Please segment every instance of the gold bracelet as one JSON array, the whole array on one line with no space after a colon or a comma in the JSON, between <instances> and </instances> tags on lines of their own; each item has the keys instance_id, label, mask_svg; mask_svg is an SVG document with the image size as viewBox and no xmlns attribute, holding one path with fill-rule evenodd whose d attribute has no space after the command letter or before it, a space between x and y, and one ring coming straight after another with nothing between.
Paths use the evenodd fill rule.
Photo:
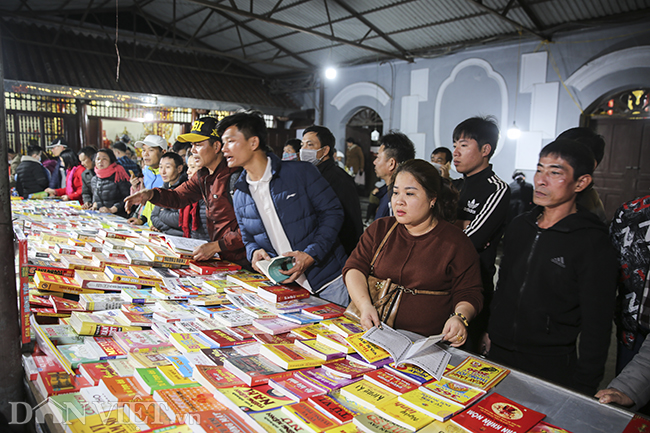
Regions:
<instances>
[{"instance_id":1,"label":"gold bracelet","mask_svg":"<svg viewBox=\"0 0 650 433\"><path fill-rule=\"evenodd\" d=\"M450 318L456 316L462 321L465 327L467 327L469 326L469 322L465 316L461 313L457 312L455 312L450 315Z\"/></svg>"}]
</instances>

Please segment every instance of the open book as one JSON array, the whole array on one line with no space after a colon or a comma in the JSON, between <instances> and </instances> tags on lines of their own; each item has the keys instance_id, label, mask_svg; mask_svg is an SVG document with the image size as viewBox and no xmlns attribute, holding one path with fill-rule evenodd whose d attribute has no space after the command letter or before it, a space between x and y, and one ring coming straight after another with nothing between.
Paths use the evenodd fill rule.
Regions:
<instances>
[{"instance_id":1,"label":"open book","mask_svg":"<svg viewBox=\"0 0 650 433\"><path fill-rule=\"evenodd\" d=\"M201 245L208 242L205 240L195 239L176 236L168 235L164 235L166 241L170 248L175 252L181 254L192 254L195 249Z\"/></svg>"},{"instance_id":2,"label":"open book","mask_svg":"<svg viewBox=\"0 0 650 433\"><path fill-rule=\"evenodd\" d=\"M279 272L281 271L279 270L286 271L290 269L294 266L294 258L290 256L278 256L268 260L261 260L257 262L257 266L265 276L275 283L280 284L290 277Z\"/></svg>"},{"instance_id":3,"label":"open book","mask_svg":"<svg viewBox=\"0 0 650 433\"><path fill-rule=\"evenodd\" d=\"M406 336L382 323L382 328L374 327L361 336L363 339L385 349L392 357L396 366L404 364L411 364L421 368L439 380L442 376L451 357L450 353L435 344L443 339L443 335L438 335L420 339L414 342Z\"/></svg>"}]
</instances>

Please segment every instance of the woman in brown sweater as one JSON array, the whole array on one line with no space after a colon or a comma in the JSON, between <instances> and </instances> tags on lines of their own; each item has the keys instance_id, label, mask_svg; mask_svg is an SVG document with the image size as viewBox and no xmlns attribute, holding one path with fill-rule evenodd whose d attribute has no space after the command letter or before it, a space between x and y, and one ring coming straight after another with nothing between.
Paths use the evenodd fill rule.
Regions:
<instances>
[{"instance_id":1,"label":"woman in brown sweater","mask_svg":"<svg viewBox=\"0 0 650 433\"><path fill-rule=\"evenodd\" d=\"M427 335L444 334L444 340L452 342L452 347L464 344L467 334L467 324L481 310L483 299L478 256L471 242L463 232L448 221L455 217L457 193L451 189L448 183L442 181L435 167L423 160L410 160L398 167L393 178L392 208L395 216L378 219L365 231L342 271L350 296L360 310L361 324L367 329L379 325L378 315L370 300L366 277L371 273L370 263L380 244L393 225L397 225L388 238L375 262L373 275L381 279L388 278L406 288L437 292L438 294L412 294L404 291L393 327Z\"/></svg>"}]
</instances>

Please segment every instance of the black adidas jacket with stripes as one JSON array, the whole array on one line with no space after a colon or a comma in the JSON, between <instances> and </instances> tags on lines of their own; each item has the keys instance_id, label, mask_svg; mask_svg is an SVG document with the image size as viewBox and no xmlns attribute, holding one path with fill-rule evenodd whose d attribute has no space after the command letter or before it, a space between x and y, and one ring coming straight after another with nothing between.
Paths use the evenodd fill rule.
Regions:
<instances>
[{"instance_id":1,"label":"black adidas jacket with stripes","mask_svg":"<svg viewBox=\"0 0 650 433\"><path fill-rule=\"evenodd\" d=\"M594 393L602 377L608 352L615 301L617 273L617 262L609 239L607 227L592 213L579 206L579 211L566 217L548 229L540 229L536 224L543 207L536 207L512 220L504 236L504 249L499 271L499 278L492 302L488 330L493 349L496 345L510 352L507 359L497 360L533 374L544 376L531 362L518 365L524 354L534 355L532 359L558 360L571 358L570 367L557 364L556 369L571 368L563 375L569 383L562 384L586 393ZM548 371L548 364L538 368Z\"/></svg>"},{"instance_id":2,"label":"black adidas jacket with stripes","mask_svg":"<svg viewBox=\"0 0 650 433\"><path fill-rule=\"evenodd\" d=\"M495 272L495 261L499 242L505 230L510 198L510 190L508 184L499 178L494 172L491 163L487 168L474 175L453 181L453 185L459 190L460 194L458 204L457 216L458 220L469 220L470 224L464 231L470 239L480 256L481 273L484 290L484 295L488 304L493 290L493 280Z\"/></svg>"}]
</instances>

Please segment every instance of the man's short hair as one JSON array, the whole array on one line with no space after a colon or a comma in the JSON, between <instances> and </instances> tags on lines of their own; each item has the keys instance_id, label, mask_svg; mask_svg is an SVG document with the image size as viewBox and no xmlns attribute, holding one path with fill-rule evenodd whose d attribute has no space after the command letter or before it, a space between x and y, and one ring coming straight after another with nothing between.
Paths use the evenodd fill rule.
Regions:
<instances>
[{"instance_id":1,"label":"man's short hair","mask_svg":"<svg viewBox=\"0 0 650 433\"><path fill-rule=\"evenodd\" d=\"M445 157L446 162L451 162L453 158L453 156L451 150L445 147L441 146L433 150L431 156L441 153L443 153Z\"/></svg>"},{"instance_id":2,"label":"man's short hair","mask_svg":"<svg viewBox=\"0 0 650 433\"><path fill-rule=\"evenodd\" d=\"M83 154L88 158L94 161L97 151L97 149L91 146L86 146L81 149L78 153L78 155Z\"/></svg>"},{"instance_id":3,"label":"man's short hair","mask_svg":"<svg viewBox=\"0 0 650 433\"><path fill-rule=\"evenodd\" d=\"M567 130L561 133L556 139L567 139L576 141L588 147L592 151L597 165L599 165L603 158L606 144L603 137L590 129L583 127L575 127Z\"/></svg>"},{"instance_id":4,"label":"man's short hair","mask_svg":"<svg viewBox=\"0 0 650 433\"><path fill-rule=\"evenodd\" d=\"M126 144L121 141L115 141L110 147L119 151L126 153L127 148Z\"/></svg>"},{"instance_id":5,"label":"man's short hair","mask_svg":"<svg viewBox=\"0 0 650 433\"><path fill-rule=\"evenodd\" d=\"M302 146L302 143L300 139L296 138L290 138L292 139L288 139L285 143L285 146L291 146L296 152L298 154Z\"/></svg>"},{"instance_id":6,"label":"man's short hair","mask_svg":"<svg viewBox=\"0 0 650 433\"><path fill-rule=\"evenodd\" d=\"M178 154L174 152L167 152L161 156L161 159L166 158L172 159L174 161L175 165L177 168L184 165L184 161L182 157Z\"/></svg>"},{"instance_id":7,"label":"man's short hair","mask_svg":"<svg viewBox=\"0 0 650 433\"><path fill-rule=\"evenodd\" d=\"M220 137L222 137L226 129L234 125L244 136L247 140L254 136L257 136L259 140L259 148L266 152L272 151L271 150L267 143L267 129L265 121L261 112L256 110L250 110L246 111L238 112L222 119L217 126L217 132Z\"/></svg>"},{"instance_id":8,"label":"man's short hair","mask_svg":"<svg viewBox=\"0 0 650 433\"><path fill-rule=\"evenodd\" d=\"M357 145L359 144L357 139L351 136L346 138L346 143L352 143Z\"/></svg>"},{"instance_id":9,"label":"man's short hair","mask_svg":"<svg viewBox=\"0 0 650 433\"><path fill-rule=\"evenodd\" d=\"M319 140L322 147L329 146L329 150L328 155L332 158L336 150L335 148L336 142L335 138L331 131L327 127L317 125L313 125L306 128L303 132L303 138L307 132L314 132L317 136Z\"/></svg>"},{"instance_id":10,"label":"man's short hair","mask_svg":"<svg viewBox=\"0 0 650 433\"><path fill-rule=\"evenodd\" d=\"M563 159L573 168L575 181L580 177L587 174L592 175L594 170L595 160L593 154L589 148L583 144L572 140L564 139L557 139L550 143L543 148L540 153L540 158L548 156L554 156Z\"/></svg>"},{"instance_id":11,"label":"man's short hair","mask_svg":"<svg viewBox=\"0 0 650 433\"><path fill-rule=\"evenodd\" d=\"M43 150L39 145L33 144L29 144L26 150L26 154L29 156L38 155L40 155Z\"/></svg>"},{"instance_id":12,"label":"man's short hair","mask_svg":"<svg viewBox=\"0 0 650 433\"><path fill-rule=\"evenodd\" d=\"M457 125L453 132L453 141L455 142L462 138L471 139L477 141L480 150L486 144L491 144L491 149L490 153L488 156L488 160L492 157L497 147L499 136L499 130L496 120L492 117L472 117L464 121Z\"/></svg>"},{"instance_id":13,"label":"man's short hair","mask_svg":"<svg viewBox=\"0 0 650 433\"><path fill-rule=\"evenodd\" d=\"M379 139L379 145L384 147L384 153L387 158L393 158L399 164L411 159L415 159L415 150L413 142L403 133L398 131L390 131Z\"/></svg>"},{"instance_id":14,"label":"man's short hair","mask_svg":"<svg viewBox=\"0 0 650 433\"><path fill-rule=\"evenodd\" d=\"M177 141L173 144L172 148L172 152L178 153L180 150L185 149L189 152L192 147L192 143L188 142L183 142Z\"/></svg>"}]
</instances>

